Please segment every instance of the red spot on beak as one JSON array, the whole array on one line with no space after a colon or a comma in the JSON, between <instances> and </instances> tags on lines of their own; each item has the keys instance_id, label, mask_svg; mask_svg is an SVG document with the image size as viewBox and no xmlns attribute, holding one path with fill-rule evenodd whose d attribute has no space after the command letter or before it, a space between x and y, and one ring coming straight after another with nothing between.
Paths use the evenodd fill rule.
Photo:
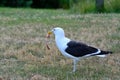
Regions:
<instances>
[{"instance_id":1,"label":"red spot on beak","mask_svg":"<svg viewBox=\"0 0 120 80\"><path fill-rule=\"evenodd\" d=\"M50 38L50 36L52 33L53 32L48 32L46 38L47 38L46 41L46 46L49 51L50 49L50 47L48 45L48 38Z\"/></svg>"}]
</instances>

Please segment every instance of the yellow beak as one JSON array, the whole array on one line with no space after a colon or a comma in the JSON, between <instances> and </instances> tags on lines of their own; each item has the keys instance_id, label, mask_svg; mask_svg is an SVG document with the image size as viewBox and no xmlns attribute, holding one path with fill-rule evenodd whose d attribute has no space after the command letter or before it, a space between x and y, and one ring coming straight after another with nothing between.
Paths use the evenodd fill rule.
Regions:
<instances>
[{"instance_id":1,"label":"yellow beak","mask_svg":"<svg viewBox=\"0 0 120 80\"><path fill-rule=\"evenodd\" d=\"M48 34L51 35L52 33L52 31L49 31Z\"/></svg>"},{"instance_id":2,"label":"yellow beak","mask_svg":"<svg viewBox=\"0 0 120 80\"><path fill-rule=\"evenodd\" d=\"M50 36L52 33L52 31L49 31L47 34L47 38L50 38Z\"/></svg>"}]
</instances>

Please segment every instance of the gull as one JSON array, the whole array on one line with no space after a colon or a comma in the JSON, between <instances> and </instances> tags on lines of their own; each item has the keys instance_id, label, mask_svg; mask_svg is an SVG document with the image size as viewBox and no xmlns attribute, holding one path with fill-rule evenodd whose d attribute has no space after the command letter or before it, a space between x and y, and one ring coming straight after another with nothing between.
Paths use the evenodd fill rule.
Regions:
<instances>
[{"instance_id":1,"label":"gull","mask_svg":"<svg viewBox=\"0 0 120 80\"><path fill-rule=\"evenodd\" d=\"M55 35L55 39L56 45L58 49L62 54L63 55L68 58L74 59L73 60L73 65L74 63L73 68L73 72L77 71L76 70L76 65L81 58L83 58L93 56L104 57L108 54L110 54L113 52L109 51L105 51L95 47L90 46L84 43L73 40L70 39L65 36L65 33L63 29L59 27L55 27L57 28L53 28L50 32L49 30L47 37L51 37L49 36L53 33Z\"/></svg>"}]
</instances>

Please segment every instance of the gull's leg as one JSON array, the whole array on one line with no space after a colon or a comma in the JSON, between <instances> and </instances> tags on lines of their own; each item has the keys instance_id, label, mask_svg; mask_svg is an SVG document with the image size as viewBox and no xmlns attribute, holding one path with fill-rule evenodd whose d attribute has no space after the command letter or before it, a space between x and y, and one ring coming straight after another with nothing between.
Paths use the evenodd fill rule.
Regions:
<instances>
[{"instance_id":1,"label":"gull's leg","mask_svg":"<svg viewBox=\"0 0 120 80\"><path fill-rule=\"evenodd\" d=\"M73 72L77 71L76 70L76 65L78 61L79 60L74 59L73 62L74 66L73 64Z\"/></svg>"}]
</instances>

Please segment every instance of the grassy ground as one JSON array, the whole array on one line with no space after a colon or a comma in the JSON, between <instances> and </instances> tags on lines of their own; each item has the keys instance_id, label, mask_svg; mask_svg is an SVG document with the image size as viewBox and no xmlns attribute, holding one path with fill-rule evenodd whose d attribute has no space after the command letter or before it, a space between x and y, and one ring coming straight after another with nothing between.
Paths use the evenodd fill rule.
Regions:
<instances>
[{"instance_id":1,"label":"grassy ground","mask_svg":"<svg viewBox=\"0 0 120 80\"><path fill-rule=\"evenodd\" d=\"M120 78L120 23L119 25L120 19L120 14L114 14L116 13L108 14L81 14L83 15L76 14L72 14L68 11L60 10L55 10L23 9L16 9L4 8L0 8L0 77L4 80L30 80L28 79L35 80L88 80L119 80ZM92 57L84 59L79 62L77 66L78 68L77 72L73 73L69 73L72 71L72 61L71 59L67 59L61 55L57 48L56 48L53 35L50 41L49 45L51 49L49 50L46 49L45 42L47 31L51 30L52 28L58 26L64 28L66 35L70 38L90 44L104 50L110 50L114 52L112 55L109 55L105 58Z\"/></svg>"}]
</instances>

